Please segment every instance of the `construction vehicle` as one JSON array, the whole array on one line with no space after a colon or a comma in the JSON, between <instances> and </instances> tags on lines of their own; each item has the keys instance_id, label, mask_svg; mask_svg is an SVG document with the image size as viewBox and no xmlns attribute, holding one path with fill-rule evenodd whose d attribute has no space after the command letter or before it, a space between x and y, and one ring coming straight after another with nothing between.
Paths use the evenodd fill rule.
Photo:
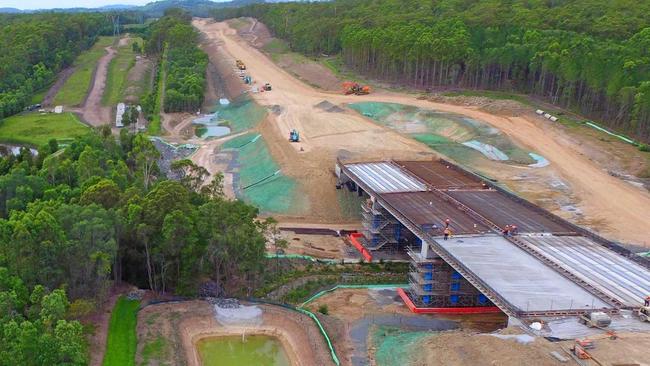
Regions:
<instances>
[{"instance_id":1,"label":"construction vehicle","mask_svg":"<svg viewBox=\"0 0 650 366\"><path fill-rule=\"evenodd\" d=\"M239 70L246 70L246 67L242 60L237 59L239 60L236 60L236 65Z\"/></svg>"},{"instance_id":2,"label":"construction vehicle","mask_svg":"<svg viewBox=\"0 0 650 366\"><path fill-rule=\"evenodd\" d=\"M358 95L365 95L369 94L371 90L369 86L362 86L359 84L355 82L344 82L343 85L343 91L345 95L349 95L353 94Z\"/></svg>"},{"instance_id":3,"label":"construction vehicle","mask_svg":"<svg viewBox=\"0 0 650 366\"><path fill-rule=\"evenodd\" d=\"M586 325L591 328L595 327L596 328L605 328L611 324L611 317L603 312L584 312L579 318L579 323Z\"/></svg>"},{"instance_id":4,"label":"construction vehicle","mask_svg":"<svg viewBox=\"0 0 650 366\"><path fill-rule=\"evenodd\" d=\"M298 131L296 129L292 129L289 134L289 141L292 142L299 142L299 138L300 139Z\"/></svg>"},{"instance_id":5,"label":"construction vehicle","mask_svg":"<svg viewBox=\"0 0 650 366\"><path fill-rule=\"evenodd\" d=\"M264 83L263 90L267 91L271 91L272 89L272 87L270 83L266 83L265 85Z\"/></svg>"},{"instance_id":6,"label":"construction vehicle","mask_svg":"<svg viewBox=\"0 0 650 366\"><path fill-rule=\"evenodd\" d=\"M637 310L638 315L640 320L643 322L650 322L650 296L647 296L644 300L644 305Z\"/></svg>"}]
</instances>

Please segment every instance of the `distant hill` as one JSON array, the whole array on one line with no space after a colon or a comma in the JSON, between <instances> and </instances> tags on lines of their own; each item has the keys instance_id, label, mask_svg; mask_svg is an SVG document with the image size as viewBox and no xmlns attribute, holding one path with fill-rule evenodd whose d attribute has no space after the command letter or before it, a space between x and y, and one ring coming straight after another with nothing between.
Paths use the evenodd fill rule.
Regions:
<instances>
[{"instance_id":1,"label":"distant hill","mask_svg":"<svg viewBox=\"0 0 650 366\"><path fill-rule=\"evenodd\" d=\"M128 10L133 11L140 11L149 17L161 17L167 8L182 8L189 12L194 16L204 17L208 17L210 9L243 6L256 3L273 2L278 2L284 0L235 0L223 2L216 2L208 0L162 0L149 3L143 6L126 5L118 4L110 5L94 8L63 8L30 10L24 10L13 8L0 8L0 13L29 13L45 11L52 12L68 12L72 13L83 12L104 12Z\"/></svg>"},{"instance_id":2,"label":"distant hill","mask_svg":"<svg viewBox=\"0 0 650 366\"><path fill-rule=\"evenodd\" d=\"M23 11L19 9L14 8L4 7L5 8L0 8L0 13L22 13Z\"/></svg>"},{"instance_id":3,"label":"distant hill","mask_svg":"<svg viewBox=\"0 0 650 366\"><path fill-rule=\"evenodd\" d=\"M194 16L205 17L209 16L209 10L214 8L235 7L243 6L255 3L264 3L264 0L236 0L225 2L215 2L207 0L162 0L160 1L152 2L136 9L144 12L146 16L154 17L158 17L162 16L165 10L169 8L181 8L189 12Z\"/></svg>"}]
</instances>

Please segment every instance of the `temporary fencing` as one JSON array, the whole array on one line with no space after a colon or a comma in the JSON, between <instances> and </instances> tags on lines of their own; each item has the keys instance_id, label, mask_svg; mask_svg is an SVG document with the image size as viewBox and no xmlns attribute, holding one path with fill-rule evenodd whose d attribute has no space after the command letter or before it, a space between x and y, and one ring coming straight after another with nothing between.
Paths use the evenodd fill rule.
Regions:
<instances>
[{"instance_id":1,"label":"temporary fencing","mask_svg":"<svg viewBox=\"0 0 650 366\"><path fill-rule=\"evenodd\" d=\"M614 133L590 121L589 121L585 123L585 124L593 128L610 135L618 138L624 141L633 145L638 145L638 143L632 139L622 135Z\"/></svg>"}]
</instances>

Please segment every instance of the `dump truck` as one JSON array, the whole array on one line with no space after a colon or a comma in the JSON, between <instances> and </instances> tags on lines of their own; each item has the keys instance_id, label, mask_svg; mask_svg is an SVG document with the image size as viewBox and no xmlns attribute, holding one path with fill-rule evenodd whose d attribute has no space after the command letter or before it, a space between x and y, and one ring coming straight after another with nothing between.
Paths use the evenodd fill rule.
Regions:
<instances>
[{"instance_id":1,"label":"dump truck","mask_svg":"<svg viewBox=\"0 0 650 366\"><path fill-rule=\"evenodd\" d=\"M343 93L346 95L352 95L350 94L359 95L366 95L370 93L371 91L370 87L366 85L367 86L362 86L358 83L354 82L347 82L343 83Z\"/></svg>"},{"instance_id":2,"label":"dump truck","mask_svg":"<svg viewBox=\"0 0 650 366\"><path fill-rule=\"evenodd\" d=\"M608 327L611 323L611 317L607 314L603 312L585 312L580 316L579 321L580 323L585 325L591 328L595 327L598 328L603 328Z\"/></svg>"},{"instance_id":3,"label":"dump truck","mask_svg":"<svg viewBox=\"0 0 650 366\"><path fill-rule=\"evenodd\" d=\"M299 134L297 130L296 129L292 129L289 134L289 141L292 142L299 142Z\"/></svg>"},{"instance_id":4,"label":"dump truck","mask_svg":"<svg viewBox=\"0 0 650 366\"><path fill-rule=\"evenodd\" d=\"M239 60L236 60L236 65L239 70L246 70L246 67L242 60L237 59Z\"/></svg>"}]
</instances>

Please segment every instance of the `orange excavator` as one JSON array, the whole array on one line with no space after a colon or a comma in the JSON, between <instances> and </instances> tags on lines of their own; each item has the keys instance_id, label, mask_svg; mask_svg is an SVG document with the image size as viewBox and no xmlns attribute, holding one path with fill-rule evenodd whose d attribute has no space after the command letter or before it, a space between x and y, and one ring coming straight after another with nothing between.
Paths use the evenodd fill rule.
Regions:
<instances>
[{"instance_id":1,"label":"orange excavator","mask_svg":"<svg viewBox=\"0 0 650 366\"><path fill-rule=\"evenodd\" d=\"M372 89L368 86L361 86L359 83L353 82L348 81L343 83L343 91L345 95L349 95L353 94L358 95L366 95L370 93Z\"/></svg>"}]
</instances>

